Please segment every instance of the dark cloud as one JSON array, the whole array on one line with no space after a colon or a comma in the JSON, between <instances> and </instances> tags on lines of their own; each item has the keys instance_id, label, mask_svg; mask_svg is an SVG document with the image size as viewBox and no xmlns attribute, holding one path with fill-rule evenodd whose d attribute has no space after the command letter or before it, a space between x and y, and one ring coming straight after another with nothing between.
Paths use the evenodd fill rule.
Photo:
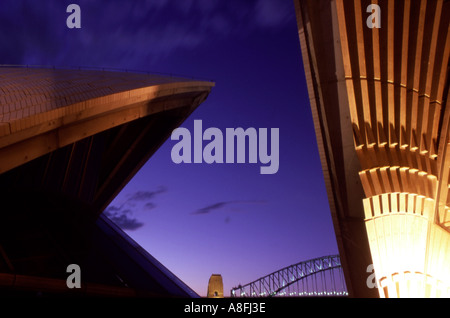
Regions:
<instances>
[{"instance_id":1,"label":"dark cloud","mask_svg":"<svg viewBox=\"0 0 450 318\"><path fill-rule=\"evenodd\" d=\"M259 26L264 28L277 27L284 25L292 16L290 13L292 10L291 3L283 1L275 0L258 0L255 5L254 10L255 23Z\"/></svg>"},{"instance_id":2,"label":"dark cloud","mask_svg":"<svg viewBox=\"0 0 450 318\"><path fill-rule=\"evenodd\" d=\"M104 212L105 215L110 219L117 225L124 230L135 230L143 226L142 222L137 221L137 219L129 216L131 214L131 210L129 209L122 209L121 207L113 206L109 206Z\"/></svg>"},{"instance_id":3,"label":"dark cloud","mask_svg":"<svg viewBox=\"0 0 450 318\"><path fill-rule=\"evenodd\" d=\"M210 212L221 208L234 202L219 202L214 204L213 204L197 210L192 214L206 214L210 213Z\"/></svg>"},{"instance_id":4,"label":"dark cloud","mask_svg":"<svg viewBox=\"0 0 450 318\"><path fill-rule=\"evenodd\" d=\"M149 202L145 204L144 207L145 210L150 210L155 208L156 206L154 203L150 202Z\"/></svg>"},{"instance_id":5,"label":"dark cloud","mask_svg":"<svg viewBox=\"0 0 450 318\"><path fill-rule=\"evenodd\" d=\"M126 215L127 214L117 215L109 215L105 210L105 212L109 219L113 221L119 227L124 230L135 230L143 226L144 224L136 219L137 218L131 218Z\"/></svg>"},{"instance_id":6,"label":"dark cloud","mask_svg":"<svg viewBox=\"0 0 450 318\"><path fill-rule=\"evenodd\" d=\"M136 218L132 217L133 211L147 211L153 209L157 206L154 202L148 200L154 200L157 195L164 193L168 190L164 187L160 187L156 190L152 191L138 191L128 195L126 200L123 203L115 205L110 205L105 209L104 214L121 228L124 230L135 230L143 226L145 224Z\"/></svg>"},{"instance_id":7,"label":"dark cloud","mask_svg":"<svg viewBox=\"0 0 450 318\"><path fill-rule=\"evenodd\" d=\"M113 206L109 206L105 211L106 212L110 213L110 214L119 212L120 211L120 207Z\"/></svg>"},{"instance_id":8,"label":"dark cloud","mask_svg":"<svg viewBox=\"0 0 450 318\"><path fill-rule=\"evenodd\" d=\"M159 187L157 190L153 191L138 191L130 195L127 201L127 202L134 201L143 201L152 199L157 195L163 193L167 191L166 188L162 187Z\"/></svg>"},{"instance_id":9,"label":"dark cloud","mask_svg":"<svg viewBox=\"0 0 450 318\"><path fill-rule=\"evenodd\" d=\"M124 68L131 67L142 67L142 63L153 63L173 53L196 49L214 38L228 36L246 36L257 30L263 31L283 27L292 17L293 4L289 1L269 0L230 0L224 1L202 0L193 0L115 1L96 1L80 0L76 2L81 7L81 29L74 30L66 27L67 12L66 7L71 2L61 1L42 1L4 0L0 12L0 27L5 32L0 33L2 48L0 55L1 63L32 64L66 66L99 66ZM129 65L136 62L137 66Z\"/></svg>"},{"instance_id":10,"label":"dark cloud","mask_svg":"<svg viewBox=\"0 0 450 318\"><path fill-rule=\"evenodd\" d=\"M230 201L218 202L199 209L192 213L196 215L207 214L220 209L227 206L239 204L263 204L267 202L265 201L242 201L237 200L233 201Z\"/></svg>"}]
</instances>

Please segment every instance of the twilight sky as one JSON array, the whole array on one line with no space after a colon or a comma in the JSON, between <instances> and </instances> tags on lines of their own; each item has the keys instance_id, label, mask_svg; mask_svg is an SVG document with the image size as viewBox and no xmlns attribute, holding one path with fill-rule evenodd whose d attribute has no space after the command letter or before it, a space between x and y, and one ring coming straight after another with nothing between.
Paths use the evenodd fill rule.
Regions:
<instances>
[{"instance_id":1,"label":"twilight sky","mask_svg":"<svg viewBox=\"0 0 450 318\"><path fill-rule=\"evenodd\" d=\"M163 0L133 1L51 0L34 1L3 0L0 9L0 64L54 65L60 67L106 67L177 74L215 81L216 85L207 100L181 125L193 133L194 120L202 120L203 128L216 127L224 133L226 128L279 128L279 171L275 174L260 174L261 163L209 164L205 163L175 164L171 158L171 149L178 142L169 139L109 206L106 213L136 241L201 296L205 295L210 274L223 274L225 296L232 287L250 282L283 267L312 258L338 253L319 159L303 69L293 0ZM81 7L81 29L68 29L66 8L73 2Z\"/></svg>"}]
</instances>

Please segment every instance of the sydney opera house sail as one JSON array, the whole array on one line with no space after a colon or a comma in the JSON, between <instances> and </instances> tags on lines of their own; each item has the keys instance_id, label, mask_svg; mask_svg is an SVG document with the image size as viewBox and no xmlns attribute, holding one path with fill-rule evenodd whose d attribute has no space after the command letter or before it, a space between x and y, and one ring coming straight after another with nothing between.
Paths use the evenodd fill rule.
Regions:
<instances>
[{"instance_id":1,"label":"sydney opera house sail","mask_svg":"<svg viewBox=\"0 0 450 318\"><path fill-rule=\"evenodd\" d=\"M2 221L0 225L0 294L51 294L77 293L90 295L198 297L198 295L131 239L101 213L119 192L177 127L206 99L215 83L181 78L113 71L34 68L21 67L0 67L0 192ZM82 287L73 291L66 286L67 266L76 263L81 269Z\"/></svg>"},{"instance_id":2,"label":"sydney opera house sail","mask_svg":"<svg viewBox=\"0 0 450 318\"><path fill-rule=\"evenodd\" d=\"M450 293L450 206L449 179L450 157L449 132L450 108L449 104L450 1L438 0L295 0L299 35L319 149L340 254L350 295L364 297L448 297ZM368 279L373 265L376 289Z\"/></svg>"}]
</instances>

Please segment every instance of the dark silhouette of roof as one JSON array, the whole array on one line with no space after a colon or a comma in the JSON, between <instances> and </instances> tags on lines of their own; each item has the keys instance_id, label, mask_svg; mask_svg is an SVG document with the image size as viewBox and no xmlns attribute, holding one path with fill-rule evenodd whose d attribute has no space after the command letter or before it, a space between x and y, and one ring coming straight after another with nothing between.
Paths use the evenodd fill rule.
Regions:
<instances>
[{"instance_id":1,"label":"dark silhouette of roof","mask_svg":"<svg viewBox=\"0 0 450 318\"><path fill-rule=\"evenodd\" d=\"M126 184L179 125L207 98L214 83L176 77L109 71L11 67L0 67L0 197L3 203L0 242L0 284L6 292L16 291L58 293L69 291L65 285L66 267L73 262L79 264L86 280L82 292L87 294L140 295L156 295L190 297L196 294L141 248L101 213Z\"/></svg>"}]
</instances>

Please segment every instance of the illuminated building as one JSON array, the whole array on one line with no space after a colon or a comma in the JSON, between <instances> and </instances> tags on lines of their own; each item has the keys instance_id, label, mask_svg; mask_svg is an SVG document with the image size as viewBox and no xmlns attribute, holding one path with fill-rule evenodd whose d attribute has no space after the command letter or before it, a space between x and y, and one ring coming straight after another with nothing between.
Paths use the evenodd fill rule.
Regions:
<instances>
[{"instance_id":1,"label":"illuminated building","mask_svg":"<svg viewBox=\"0 0 450 318\"><path fill-rule=\"evenodd\" d=\"M340 255L350 296L359 297L450 297L450 219L449 171L450 165L449 127L450 108L448 104L450 35L450 1L400 0L369 1L363 0L295 0L299 35L320 156ZM374 267L378 289L370 288L369 279L371 263Z\"/></svg>"},{"instance_id":2,"label":"illuminated building","mask_svg":"<svg viewBox=\"0 0 450 318\"><path fill-rule=\"evenodd\" d=\"M221 275L219 274L212 274L209 280L207 293L207 297L210 298L222 298L224 297L223 286L223 280Z\"/></svg>"}]
</instances>

